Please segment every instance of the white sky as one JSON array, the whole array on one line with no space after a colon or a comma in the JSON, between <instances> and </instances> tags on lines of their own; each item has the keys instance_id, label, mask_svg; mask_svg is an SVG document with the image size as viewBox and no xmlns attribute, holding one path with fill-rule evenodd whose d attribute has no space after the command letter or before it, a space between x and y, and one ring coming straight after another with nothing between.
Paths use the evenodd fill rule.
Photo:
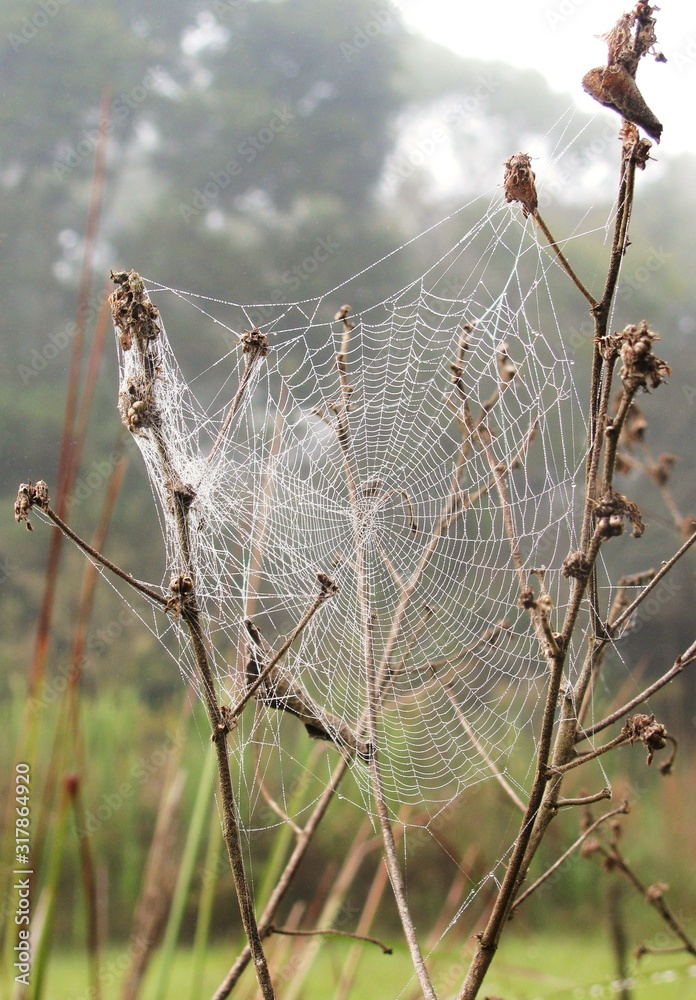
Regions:
<instances>
[{"instance_id":1,"label":"white sky","mask_svg":"<svg viewBox=\"0 0 696 1000\"><path fill-rule=\"evenodd\" d=\"M391 4L400 7L407 24L465 57L502 60L521 67L538 69L545 75L554 89L575 96L580 107L601 111L593 100L581 92L580 81L588 70L603 63L606 58L606 43L596 36L609 30L621 14L633 8L631 0L402 0ZM673 153L688 151L696 154L696 4L690 0L662 0L656 26L659 49L669 60L665 65L646 57L638 73L639 86L647 102L664 126L660 149Z\"/></svg>"}]
</instances>

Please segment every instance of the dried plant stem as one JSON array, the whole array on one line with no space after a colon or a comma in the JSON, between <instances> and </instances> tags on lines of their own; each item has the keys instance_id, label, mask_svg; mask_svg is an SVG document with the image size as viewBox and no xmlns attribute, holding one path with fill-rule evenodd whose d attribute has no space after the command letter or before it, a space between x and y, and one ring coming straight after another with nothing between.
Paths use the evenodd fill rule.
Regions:
<instances>
[{"instance_id":1,"label":"dried plant stem","mask_svg":"<svg viewBox=\"0 0 696 1000\"><path fill-rule=\"evenodd\" d=\"M621 614L617 619L607 626L607 631L610 636L614 636L624 622L628 621L634 612L656 586L660 582L696 541L696 532L695 530L687 540L673 556L663 564L659 570L636 598Z\"/></svg>"},{"instance_id":2,"label":"dried plant stem","mask_svg":"<svg viewBox=\"0 0 696 1000\"><path fill-rule=\"evenodd\" d=\"M156 343L160 330L159 314L148 298L141 279L134 271L113 276L119 288L111 298L114 327L121 332L121 345L124 351L133 351L148 404L147 423L159 456L162 478L174 518L179 544L180 577L171 582L172 597L166 602L167 608L179 613L187 629L200 680L217 759L223 818L223 835L231 867L244 930L253 956L256 976L264 1000L273 1000L275 993L257 924L251 894L246 876L240 839L236 804L230 770L227 741L232 719L218 701L214 677L196 597L196 577L191 554L189 530L189 512L197 491L180 478L169 448L163 415L159 405L157 387ZM225 420L228 426L247 386L254 360L263 354L265 339L255 331L245 342L245 350L250 356L233 405Z\"/></svg>"},{"instance_id":3,"label":"dried plant stem","mask_svg":"<svg viewBox=\"0 0 696 1000\"><path fill-rule=\"evenodd\" d=\"M186 624L191 638L194 654L201 678L205 701L209 719L213 732L212 737L215 747L219 775L223 821L223 834L232 871L244 929L254 960L255 971L264 1000L271 1000L275 995L255 916L253 903L245 872L237 816L237 812L230 770L227 743L228 723L216 698L213 679L197 608L188 601L182 609L182 617Z\"/></svg>"},{"instance_id":4,"label":"dried plant stem","mask_svg":"<svg viewBox=\"0 0 696 1000\"><path fill-rule=\"evenodd\" d=\"M687 933L664 899L665 886L645 886L626 859L620 852L615 842L609 848L600 843L598 849L606 859L611 870L618 870L643 898L650 905L656 910L670 929L679 939L682 943L682 949L692 955L696 956L696 944Z\"/></svg>"},{"instance_id":5,"label":"dried plant stem","mask_svg":"<svg viewBox=\"0 0 696 1000\"><path fill-rule=\"evenodd\" d=\"M436 1000L436 996L421 952L407 899L392 826L386 803L380 768L379 753L379 721L382 699L382 685L375 660L373 636L374 621L365 535L366 527L365 516L360 507L355 461L348 417L352 388L349 383L346 362L350 336L353 326L344 313L341 350L335 357L341 391L341 402L338 408L336 425L338 442L342 452L345 475L354 522L358 600L361 614L364 664L367 681L367 724L372 751L370 763L370 772L374 799L383 839L386 862L397 907L413 964L424 996ZM401 599L402 607L411 597L404 592Z\"/></svg>"},{"instance_id":6,"label":"dried plant stem","mask_svg":"<svg viewBox=\"0 0 696 1000\"><path fill-rule=\"evenodd\" d=\"M357 934L366 934L371 927L386 887L388 875L386 867L382 864L380 859L370 886L356 930ZM362 952L360 946L354 946L350 951L345 961L338 984L335 989L334 1000L348 1000ZM400 834L398 826L396 835ZM403 826L400 829L403 834Z\"/></svg>"},{"instance_id":7,"label":"dried plant stem","mask_svg":"<svg viewBox=\"0 0 696 1000\"><path fill-rule=\"evenodd\" d=\"M325 787L310 817L298 838L294 849L277 883L259 920L259 932L262 937L267 934L279 907L287 893L301 863L304 858L316 831L349 765L349 758L343 757L335 768L330 780ZM213 996L212 1000L226 1000L251 959L251 950L248 943L240 954Z\"/></svg>"},{"instance_id":8,"label":"dried plant stem","mask_svg":"<svg viewBox=\"0 0 696 1000\"><path fill-rule=\"evenodd\" d=\"M480 934L478 945L457 1000L475 1000L487 971L495 955L504 926L527 867L525 861L527 849L534 826L534 822L543 800L547 779L547 764L551 750L556 707L563 675L563 657L560 653L549 661L550 674L538 745L536 771L527 806L502 883L484 931Z\"/></svg>"},{"instance_id":9,"label":"dried plant stem","mask_svg":"<svg viewBox=\"0 0 696 1000\"><path fill-rule=\"evenodd\" d=\"M108 559L77 535L48 505L44 510L48 518L58 527L65 536L69 538L96 562L100 564L150 599L164 608L167 604L167 599L146 585L137 580Z\"/></svg>"},{"instance_id":10,"label":"dried plant stem","mask_svg":"<svg viewBox=\"0 0 696 1000\"><path fill-rule=\"evenodd\" d=\"M524 813L526 808L524 804L479 740L460 709L450 683L446 681L442 683L446 694L453 707L456 717L477 751L507 795L518 809Z\"/></svg>"},{"instance_id":11,"label":"dried plant stem","mask_svg":"<svg viewBox=\"0 0 696 1000\"><path fill-rule=\"evenodd\" d=\"M624 717L637 706L645 702L654 694L669 683L684 670L684 666L696 660L696 643L694 643L679 657L668 671L639 694L606 717L594 725L578 730L575 737L576 743L586 739L607 728Z\"/></svg>"},{"instance_id":12,"label":"dried plant stem","mask_svg":"<svg viewBox=\"0 0 696 1000\"><path fill-rule=\"evenodd\" d=\"M530 213L537 224L544 234L550 245L556 254L562 267L566 272L593 309L598 305L597 301L579 278L557 243L537 209Z\"/></svg>"},{"instance_id":13,"label":"dried plant stem","mask_svg":"<svg viewBox=\"0 0 696 1000\"><path fill-rule=\"evenodd\" d=\"M273 654L254 681L247 688L244 694L231 711L231 719L236 721L247 703L256 693L291 646L295 640L301 633L314 615L324 602L332 596L332 592L327 590L322 588L311 606L297 625L290 634L277 652Z\"/></svg>"},{"instance_id":14,"label":"dried plant stem","mask_svg":"<svg viewBox=\"0 0 696 1000\"><path fill-rule=\"evenodd\" d=\"M501 913L506 915L551 820L556 812L563 772L554 775L554 769L562 768L572 760L578 724L576 712L595 673L595 653L603 637L594 567L602 539L598 529L593 527L598 478L610 397L611 373L615 359L605 362L602 345L617 284L621 260L628 244L628 226L632 208L635 174L635 160L631 149L624 148L617 214L607 276L601 301L592 307L595 331L590 400L589 446L586 468L586 491L581 534L581 551L587 571L575 581L559 640L559 654L554 657L549 688L553 701L547 700L542 733L548 735L549 745L540 739L537 774L530 796L528 810L513 850L504 882L458 1000L474 1000L495 951L501 927ZM546 770L555 711L555 700L561 689L564 655L576 625L582 600L589 593L591 633L589 652L575 688L564 693L551 770ZM615 456L604 470L606 482L611 483Z\"/></svg>"},{"instance_id":15,"label":"dried plant stem","mask_svg":"<svg viewBox=\"0 0 696 1000\"><path fill-rule=\"evenodd\" d=\"M572 855L593 832L603 823L617 815L627 813L629 809L627 802L623 805L606 813L590 825L577 839L556 861L550 868L546 871L523 893L516 899L510 911L511 918L518 908L552 876Z\"/></svg>"},{"instance_id":16,"label":"dried plant stem","mask_svg":"<svg viewBox=\"0 0 696 1000\"><path fill-rule=\"evenodd\" d=\"M575 758L564 764L560 765L552 765L548 770L555 775L561 775L598 757L631 739L631 734L623 731L606 744Z\"/></svg>"},{"instance_id":17,"label":"dried plant stem","mask_svg":"<svg viewBox=\"0 0 696 1000\"><path fill-rule=\"evenodd\" d=\"M238 388L226 414L219 432L207 459L206 465L210 466L225 440L230 426L234 417L238 411L249 386L252 374L257 362L261 360L268 352L268 346L266 337L257 331L253 331L242 336L242 340L245 344L245 367L240 380Z\"/></svg>"},{"instance_id":18,"label":"dried plant stem","mask_svg":"<svg viewBox=\"0 0 696 1000\"><path fill-rule=\"evenodd\" d=\"M380 948L384 954L389 955L393 953L392 949L377 938L332 928L300 930L292 930L271 925L268 929L268 934L276 934L299 937L326 936L338 936L366 943L374 944Z\"/></svg>"}]
</instances>

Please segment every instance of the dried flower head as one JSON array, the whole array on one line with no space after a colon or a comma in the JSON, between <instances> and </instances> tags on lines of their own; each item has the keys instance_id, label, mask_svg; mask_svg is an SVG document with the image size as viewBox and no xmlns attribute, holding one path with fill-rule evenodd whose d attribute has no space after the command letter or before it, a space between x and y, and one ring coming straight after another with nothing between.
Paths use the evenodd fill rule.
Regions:
<instances>
[{"instance_id":1,"label":"dried flower head","mask_svg":"<svg viewBox=\"0 0 696 1000\"><path fill-rule=\"evenodd\" d=\"M257 327L250 331L243 330L241 335L240 340L243 345L243 354L259 355L263 357L267 356L269 352L268 340L266 335L260 332Z\"/></svg>"},{"instance_id":2,"label":"dried flower head","mask_svg":"<svg viewBox=\"0 0 696 1000\"><path fill-rule=\"evenodd\" d=\"M605 67L596 67L583 76L582 85L584 90L599 103L615 111L628 121L640 127L659 144L663 126L646 103L640 92L634 79L622 64L616 64ZM644 165L648 151L642 149L641 153Z\"/></svg>"},{"instance_id":3,"label":"dried flower head","mask_svg":"<svg viewBox=\"0 0 696 1000\"><path fill-rule=\"evenodd\" d=\"M517 201L521 203L525 218L536 212L538 205L538 198L535 185L535 175L531 168L531 159L529 155L521 152L510 157L505 163L504 188L507 202Z\"/></svg>"},{"instance_id":4,"label":"dried flower head","mask_svg":"<svg viewBox=\"0 0 696 1000\"><path fill-rule=\"evenodd\" d=\"M631 744L637 740L643 743L648 749L647 765L651 765L655 750L665 749L666 743L666 727L662 724L656 722L654 714L650 715L638 713L631 717L627 717L626 723L623 728L624 734L628 736Z\"/></svg>"},{"instance_id":5,"label":"dried flower head","mask_svg":"<svg viewBox=\"0 0 696 1000\"><path fill-rule=\"evenodd\" d=\"M648 328L647 321L643 320L637 325L630 324L620 333L615 335L623 365L620 374L625 386L635 390L640 387L647 391L665 382L671 373L670 367L653 353L652 348L653 343L661 338Z\"/></svg>"},{"instance_id":6,"label":"dried flower head","mask_svg":"<svg viewBox=\"0 0 696 1000\"><path fill-rule=\"evenodd\" d=\"M18 494L14 506L14 515L17 523L24 522L28 530L33 530L29 517L30 510L35 506L44 511L48 509L50 500L47 484L42 479L34 485L30 482L20 484Z\"/></svg>"}]
</instances>

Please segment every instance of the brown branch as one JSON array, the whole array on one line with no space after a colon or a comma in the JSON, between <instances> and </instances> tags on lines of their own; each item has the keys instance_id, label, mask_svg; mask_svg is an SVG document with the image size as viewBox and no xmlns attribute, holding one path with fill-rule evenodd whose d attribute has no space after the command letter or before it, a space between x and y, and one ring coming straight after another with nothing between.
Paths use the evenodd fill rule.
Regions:
<instances>
[{"instance_id":1,"label":"brown branch","mask_svg":"<svg viewBox=\"0 0 696 1000\"><path fill-rule=\"evenodd\" d=\"M617 746L631 739L631 732L622 730L614 739L599 747L582 755L576 757L564 764L560 765L556 765L549 768L549 773L555 775L561 775L596 758L613 749Z\"/></svg>"},{"instance_id":2,"label":"brown branch","mask_svg":"<svg viewBox=\"0 0 696 1000\"><path fill-rule=\"evenodd\" d=\"M540 214L538 208L530 213L537 224L544 234L548 241L550 246L556 254L562 267L588 302L591 309L595 309L599 304L579 278L557 243Z\"/></svg>"},{"instance_id":3,"label":"brown branch","mask_svg":"<svg viewBox=\"0 0 696 1000\"><path fill-rule=\"evenodd\" d=\"M110 297L114 327L118 332L122 350L134 352L143 391L137 401L143 404L134 414L135 406L122 401L123 416L132 432L141 427L144 419L153 437L159 456L162 481L170 499L179 545L180 576L173 578L170 587L172 595L167 603L167 609L179 613L187 628L201 684L217 759L223 819L223 835L233 876L243 926L254 960L255 972L263 1000L273 1000L275 993L257 924L252 897L245 871L237 817L237 809L229 763L227 739L232 721L228 711L218 701L211 663L196 597L195 573L191 556L189 532L189 512L197 491L180 479L170 450L164 415L160 408L155 388L159 377L157 366L157 342L162 328L158 310L149 299L140 276L132 271L111 275L119 288Z\"/></svg>"},{"instance_id":4,"label":"brown branch","mask_svg":"<svg viewBox=\"0 0 696 1000\"><path fill-rule=\"evenodd\" d=\"M309 609L281 646L277 653L270 655L270 659L265 664L254 681L248 686L246 691L231 711L231 719L237 720L241 712L250 699L255 695L260 687L269 677L273 670L324 602L336 592L337 588L332 589L327 587L322 582L320 591Z\"/></svg>"},{"instance_id":5,"label":"brown branch","mask_svg":"<svg viewBox=\"0 0 696 1000\"><path fill-rule=\"evenodd\" d=\"M597 849L606 858L605 867L609 870L618 870L644 899L646 903L655 909L670 929L683 942L683 950L696 957L696 944L691 939L664 899L664 894L667 887L658 882L650 887L644 885L626 859L620 852L617 845L614 841L610 848L598 842Z\"/></svg>"},{"instance_id":6,"label":"brown branch","mask_svg":"<svg viewBox=\"0 0 696 1000\"><path fill-rule=\"evenodd\" d=\"M510 918L514 915L515 911L557 871L564 863L599 826L609 819L619 814L629 813L628 803L624 802L621 807L616 808L605 814L595 821L581 835L557 860L549 869L545 872L521 895L516 900L510 910Z\"/></svg>"},{"instance_id":7,"label":"brown branch","mask_svg":"<svg viewBox=\"0 0 696 1000\"><path fill-rule=\"evenodd\" d=\"M329 928L325 929L303 930L292 930L279 927L271 924L268 929L269 934L276 933L276 934L299 937L303 937L327 935L339 936L362 942L374 944L380 948L384 954L392 954L393 950L377 938L350 932Z\"/></svg>"},{"instance_id":8,"label":"brown branch","mask_svg":"<svg viewBox=\"0 0 696 1000\"><path fill-rule=\"evenodd\" d=\"M612 798L612 790L608 787L604 787L600 792L590 795L572 798L558 798L555 803L556 809L572 806L585 806L593 804L600 801Z\"/></svg>"},{"instance_id":9,"label":"brown branch","mask_svg":"<svg viewBox=\"0 0 696 1000\"><path fill-rule=\"evenodd\" d=\"M634 708L644 702L683 671L684 666L696 660L696 643L694 643L677 659L672 667L661 677L635 697L611 714L592 726L579 730L576 736L576 742L589 738L597 733L602 731L615 722L624 717Z\"/></svg>"},{"instance_id":10,"label":"brown branch","mask_svg":"<svg viewBox=\"0 0 696 1000\"><path fill-rule=\"evenodd\" d=\"M348 769L349 761L348 757L342 757L323 791L308 821L305 825L292 853L267 903L259 922L259 931L262 937L266 935L278 909L286 895L310 845L317 828L323 818L340 782ZM212 1000L225 1000L229 995L247 966L251 958L251 950L248 943L244 948L216 991Z\"/></svg>"},{"instance_id":11,"label":"brown branch","mask_svg":"<svg viewBox=\"0 0 696 1000\"><path fill-rule=\"evenodd\" d=\"M636 598L611 625L607 625L607 632L613 637L623 623L628 620L636 609L647 597L654 588L696 541L696 531L694 531L688 539L670 559L663 563L660 569Z\"/></svg>"},{"instance_id":12,"label":"brown branch","mask_svg":"<svg viewBox=\"0 0 696 1000\"><path fill-rule=\"evenodd\" d=\"M115 575L156 603L165 608L168 602L166 598L138 580L112 562L78 536L49 506L42 508L49 519L69 538L88 555Z\"/></svg>"}]
</instances>

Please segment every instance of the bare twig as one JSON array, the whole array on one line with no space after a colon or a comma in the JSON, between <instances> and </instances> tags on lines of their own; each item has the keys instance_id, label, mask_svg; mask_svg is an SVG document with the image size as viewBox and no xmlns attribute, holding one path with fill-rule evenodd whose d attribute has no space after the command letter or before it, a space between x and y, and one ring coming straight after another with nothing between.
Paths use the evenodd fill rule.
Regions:
<instances>
[{"instance_id":1,"label":"bare twig","mask_svg":"<svg viewBox=\"0 0 696 1000\"><path fill-rule=\"evenodd\" d=\"M510 917L514 914L518 908L552 876L599 826L616 815L628 813L630 809L625 801L621 806L605 814L591 824L577 839L556 861L549 869L545 872L522 894L516 900L510 910Z\"/></svg>"},{"instance_id":2,"label":"bare twig","mask_svg":"<svg viewBox=\"0 0 696 1000\"><path fill-rule=\"evenodd\" d=\"M268 929L269 934L273 933L278 934L298 937L327 936L331 935L343 937L366 943L374 944L380 948L384 954L392 954L393 950L377 938L341 930L331 928L308 930L292 930L271 925Z\"/></svg>"},{"instance_id":3,"label":"bare twig","mask_svg":"<svg viewBox=\"0 0 696 1000\"><path fill-rule=\"evenodd\" d=\"M540 214L537 207L531 214L534 220L542 231L548 241L550 246L556 254L562 267L585 298L589 304L591 309L597 308L598 302L577 275L571 264L565 256L547 226Z\"/></svg>"},{"instance_id":4,"label":"bare twig","mask_svg":"<svg viewBox=\"0 0 696 1000\"><path fill-rule=\"evenodd\" d=\"M617 619L607 626L607 632L613 637L624 622L628 621L634 612L650 593L696 541L696 531L694 531L688 539L670 559L664 562L660 569L652 578L646 586L630 605L621 613Z\"/></svg>"},{"instance_id":5,"label":"bare twig","mask_svg":"<svg viewBox=\"0 0 696 1000\"><path fill-rule=\"evenodd\" d=\"M644 702L659 690L670 682L681 673L685 666L696 659L696 643L694 643L677 659L672 667L661 677L628 702L594 725L578 730L576 737L576 742L586 739L602 731L615 722L624 717L633 709Z\"/></svg>"},{"instance_id":6,"label":"bare twig","mask_svg":"<svg viewBox=\"0 0 696 1000\"><path fill-rule=\"evenodd\" d=\"M137 580L108 559L82 539L66 524L58 516L50 507L45 507L44 511L46 515L63 533L67 537L77 544L88 556L150 599L165 609L168 601L163 595L158 593L145 584Z\"/></svg>"},{"instance_id":7,"label":"bare twig","mask_svg":"<svg viewBox=\"0 0 696 1000\"><path fill-rule=\"evenodd\" d=\"M696 944L687 933L679 920L665 901L664 895L668 887L661 883L656 883L648 887L642 882L629 863L619 850L615 837L610 847L598 842L595 848L605 857L605 869L619 871L644 899L646 903L654 908L659 914L664 922L682 943L682 949L692 955L696 956Z\"/></svg>"}]
</instances>

